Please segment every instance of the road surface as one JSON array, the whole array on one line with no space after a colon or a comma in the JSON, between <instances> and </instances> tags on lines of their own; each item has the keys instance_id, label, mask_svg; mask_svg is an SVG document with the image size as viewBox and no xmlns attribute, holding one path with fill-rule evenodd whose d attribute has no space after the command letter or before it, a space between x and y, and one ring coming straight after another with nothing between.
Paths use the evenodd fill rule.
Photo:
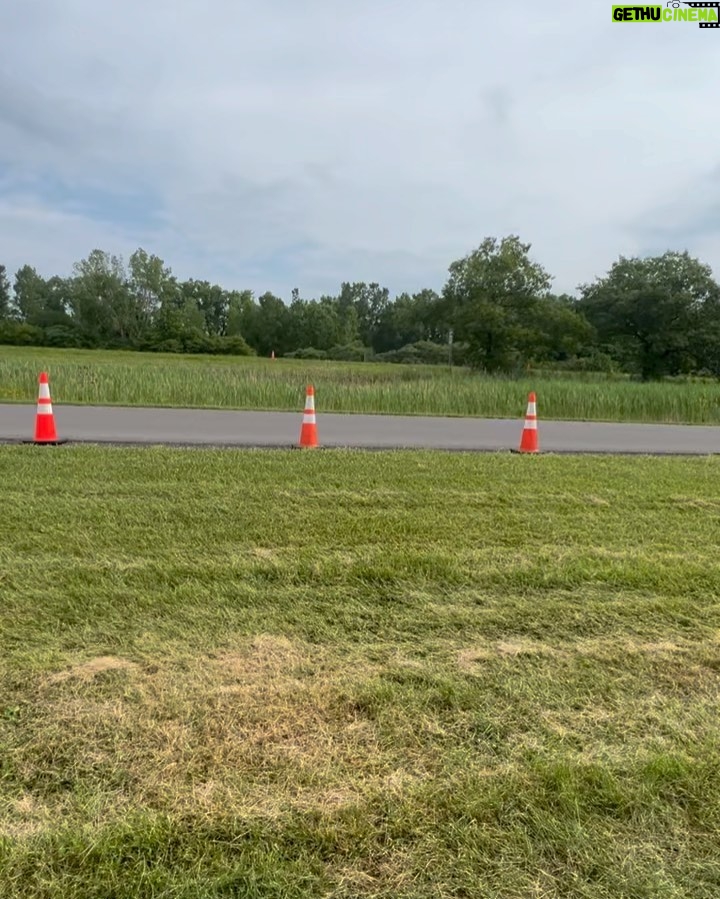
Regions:
<instances>
[{"instance_id":1,"label":"road surface","mask_svg":"<svg viewBox=\"0 0 720 899\"><path fill-rule=\"evenodd\" d=\"M298 444L303 413L71 406L54 405L54 412L59 439L71 442L130 444L200 445L262 447L290 447ZM473 451L514 450L518 448L524 420L512 420L366 415L346 415L318 412L317 417L320 444L325 447L392 448L426 448ZM706 455L720 452L720 427L539 421L540 452L559 452ZM0 442L32 441L36 406L0 405Z\"/></svg>"}]
</instances>

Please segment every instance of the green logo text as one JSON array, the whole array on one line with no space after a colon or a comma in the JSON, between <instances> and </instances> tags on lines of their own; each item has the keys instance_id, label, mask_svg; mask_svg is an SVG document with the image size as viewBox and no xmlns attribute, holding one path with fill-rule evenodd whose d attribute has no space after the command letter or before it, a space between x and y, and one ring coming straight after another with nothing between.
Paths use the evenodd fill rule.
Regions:
<instances>
[{"instance_id":1,"label":"green logo text","mask_svg":"<svg viewBox=\"0 0 720 899\"><path fill-rule=\"evenodd\" d=\"M617 22L693 22L702 23L708 22L718 23L718 7L685 9L673 7L647 6L612 5L612 21Z\"/></svg>"}]
</instances>

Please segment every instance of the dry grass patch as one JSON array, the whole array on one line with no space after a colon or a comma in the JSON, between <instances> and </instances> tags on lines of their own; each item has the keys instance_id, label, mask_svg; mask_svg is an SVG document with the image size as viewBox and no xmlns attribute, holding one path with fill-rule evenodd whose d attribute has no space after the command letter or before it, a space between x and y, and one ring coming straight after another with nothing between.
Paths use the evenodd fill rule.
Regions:
<instances>
[{"instance_id":1,"label":"dry grass patch","mask_svg":"<svg viewBox=\"0 0 720 899\"><path fill-rule=\"evenodd\" d=\"M21 840L40 834L52 828L58 820L58 814L62 814L62 806L47 804L41 801L34 795L28 792L12 798L3 798L0 802L0 838L4 836L12 839Z\"/></svg>"},{"instance_id":2,"label":"dry grass patch","mask_svg":"<svg viewBox=\"0 0 720 899\"><path fill-rule=\"evenodd\" d=\"M51 685L75 679L87 681L92 680L97 676L106 672L123 671L131 671L137 668L136 664L128 660L112 656L100 656L72 666L65 670L48 675L47 682Z\"/></svg>"},{"instance_id":3,"label":"dry grass patch","mask_svg":"<svg viewBox=\"0 0 720 899\"><path fill-rule=\"evenodd\" d=\"M506 658L512 659L516 658L537 657L550 658L559 656L558 650L542 642L524 638L488 642L487 644L461 650L457 656L458 667L462 672L472 673L476 670L477 666L492 660Z\"/></svg>"},{"instance_id":4,"label":"dry grass patch","mask_svg":"<svg viewBox=\"0 0 720 899\"><path fill-rule=\"evenodd\" d=\"M112 818L137 805L167 812L213 813L225 807L245 814L276 815L295 809L323 809L356 802L368 793L406 780L379 748L375 726L350 707L345 697L377 669L357 659L340 660L327 649L279 636L258 635L210 658L183 658L143 664L112 657L95 658L39 679L25 716L24 736L11 752L17 778L35 797L35 817L51 814L64 804L61 796L82 782L105 796L99 819ZM0 827L9 833L23 794L6 813ZM122 672L122 678L105 678L100 675Z\"/></svg>"}]
</instances>

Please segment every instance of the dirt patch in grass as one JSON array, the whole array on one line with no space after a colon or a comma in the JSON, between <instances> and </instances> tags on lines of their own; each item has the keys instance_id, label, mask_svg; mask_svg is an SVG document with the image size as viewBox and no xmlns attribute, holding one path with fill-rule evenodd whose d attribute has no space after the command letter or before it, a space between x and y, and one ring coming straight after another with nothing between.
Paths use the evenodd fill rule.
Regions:
<instances>
[{"instance_id":1,"label":"dirt patch in grass","mask_svg":"<svg viewBox=\"0 0 720 899\"><path fill-rule=\"evenodd\" d=\"M100 656L75 665L65 670L51 674L47 679L47 684L56 684L75 679L91 681L99 674L114 671L135 671L138 665L128 660L113 656Z\"/></svg>"},{"instance_id":2,"label":"dirt patch in grass","mask_svg":"<svg viewBox=\"0 0 720 899\"><path fill-rule=\"evenodd\" d=\"M532 656L537 655L550 656L556 654L554 650L546 644L530 640L520 639L506 641L499 641L496 645L496 651L502 656L516 657L517 656Z\"/></svg>"},{"instance_id":3,"label":"dirt patch in grass","mask_svg":"<svg viewBox=\"0 0 720 899\"><path fill-rule=\"evenodd\" d=\"M287 676L300 667L319 661L320 650L308 647L300 642L291 640L281 635L260 634L251 639L248 644L231 652L224 652L210 659L211 668L219 675L242 682L261 679L265 676Z\"/></svg>"},{"instance_id":4,"label":"dirt patch in grass","mask_svg":"<svg viewBox=\"0 0 720 899\"><path fill-rule=\"evenodd\" d=\"M601 638L583 639L575 641L567 647L580 656L596 656L601 657L623 655L646 655L650 656L663 655L674 655L689 652L692 647L678 640L645 640L629 637L619 637L615 638Z\"/></svg>"},{"instance_id":5,"label":"dirt patch in grass","mask_svg":"<svg viewBox=\"0 0 720 899\"><path fill-rule=\"evenodd\" d=\"M557 650L542 642L521 638L498 641L462 650L457 654L457 663L460 670L466 672L474 672L481 663L501 658L540 657L554 657L560 655Z\"/></svg>"},{"instance_id":6,"label":"dirt patch in grass","mask_svg":"<svg viewBox=\"0 0 720 899\"><path fill-rule=\"evenodd\" d=\"M458 666L461 671L472 673L479 665L492 659L493 655L489 649L481 648L465 649L458 653Z\"/></svg>"},{"instance_id":7,"label":"dirt patch in grass","mask_svg":"<svg viewBox=\"0 0 720 899\"><path fill-rule=\"evenodd\" d=\"M28 793L23 793L19 796L9 800L5 804L7 808L6 812L0 816L0 834L11 838L20 839L29 837L42 832L57 819L56 810L41 802L35 797Z\"/></svg>"},{"instance_id":8,"label":"dirt patch in grass","mask_svg":"<svg viewBox=\"0 0 720 899\"><path fill-rule=\"evenodd\" d=\"M602 506L606 507L610 506L610 501L600 496L590 494L584 497L585 501L590 505L595 506Z\"/></svg>"}]
</instances>

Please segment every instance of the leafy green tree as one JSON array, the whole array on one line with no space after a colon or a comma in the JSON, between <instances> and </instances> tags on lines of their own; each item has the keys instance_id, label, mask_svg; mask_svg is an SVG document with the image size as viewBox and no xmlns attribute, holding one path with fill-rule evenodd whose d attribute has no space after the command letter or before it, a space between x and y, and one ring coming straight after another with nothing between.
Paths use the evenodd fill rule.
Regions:
<instances>
[{"instance_id":1,"label":"leafy green tree","mask_svg":"<svg viewBox=\"0 0 720 899\"><path fill-rule=\"evenodd\" d=\"M227 332L229 305L229 294L220 286L209 282L191 279L180 284L180 288L184 298L191 298L203 315L204 323L204 329L208 335L217 336L224 336Z\"/></svg>"},{"instance_id":2,"label":"leafy green tree","mask_svg":"<svg viewBox=\"0 0 720 899\"><path fill-rule=\"evenodd\" d=\"M314 336L311 332L308 322L308 302L301 298L298 289L294 288L291 293L291 300L288 312L288 340L292 349L314 346Z\"/></svg>"},{"instance_id":3,"label":"leafy green tree","mask_svg":"<svg viewBox=\"0 0 720 899\"><path fill-rule=\"evenodd\" d=\"M337 346L349 346L354 344L360 340L360 323L357 308L353 305L343 305L338 298L321 297L321 302L331 302L337 309L339 324L339 329L337 341Z\"/></svg>"},{"instance_id":4,"label":"leafy green tree","mask_svg":"<svg viewBox=\"0 0 720 899\"><path fill-rule=\"evenodd\" d=\"M336 300L332 297L324 296L318 300L314 300L309 305L309 327L316 335L316 342L312 344L320 349L328 350L335 346L350 344L356 338L357 332L356 321L347 315L343 316Z\"/></svg>"},{"instance_id":5,"label":"leafy green tree","mask_svg":"<svg viewBox=\"0 0 720 899\"><path fill-rule=\"evenodd\" d=\"M381 314L379 322L375 329L373 340L373 349L379 353L400 349L402 347L424 341L447 342L447 328L443 328L440 321L440 298L433 290L424 290L412 295L405 293L400 294L393 303L388 304Z\"/></svg>"},{"instance_id":6,"label":"leafy green tree","mask_svg":"<svg viewBox=\"0 0 720 899\"><path fill-rule=\"evenodd\" d=\"M327 350L342 343L345 336L345 330L337 300L331 297L324 297L319 300L306 301L300 298L299 293L295 289L289 309L289 339L292 349L308 349Z\"/></svg>"},{"instance_id":7,"label":"leafy green tree","mask_svg":"<svg viewBox=\"0 0 720 899\"><path fill-rule=\"evenodd\" d=\"M42 314L45 307L47 292L47 283L36 271L32 266L25 265L16 272L13 288L16 309L21 321L30 325L36 325Z\"/></svg>"},{"instance_id":8,"label":"leafy green tree","mask_svg":"<svg viewBox=\"0 0 720 899\"><path fill-rule=\"evenodd\" d=\"M130 288L122 259L95 248L86 259L74 264L70 304L72 314L84 337L96 345L111 345L116 342L123 344L138 336L142 328L138 320L138 304Z\"/></svg>"},{"instance_id":9,"label":"leafy green tree","mask_svg":"<svg viewBox=\"0 0 720 899\"><path fill-rule=\"evenodd\" d=\"M255 304L252 291L245 290L243 291L229 291L228 296L228 306L226 332L226 336L241 336L247 339L247 335L253 331L253 319L257 312L257 305Z\"/></svg>"},{"instance_id":10,"label":"leafy green tree","mask_svg":"<svg viewBox=\"0 0 720 899\"><path fill-rule=\"evenodd\" d=\"M720 296L713 296L707 298L703 304L698 316L699 321L697 334L693 343L698 373L714 376L720 378Z\"/></svg>"},{"instance_id":11,"label":"leafy green tree","mask_svg":"<svg viewBox=\"0 0 720 899\"><path fill-rule=\"evenodd\" d=\"M65 279L55 275L45 281L31 266L24 266L15 275L15 305L17 313L24 323L39 328L59 327L69 329L74 333L76 329L75 323L71 315L73 287L71 279ZM60 341L64 332L59 331L56 336ZM70 345L75 345L74 337Z\"/></svg>"},{"instance_id":12,"label":"leafy green tree","mask_svg":"<svg viewBox=\"0 0 720 899\"><path fill-rule=\"evenodd\" d=\"M139 248L130 256L129 263L128 287L134 301L133 307L134 319L133 337L137 340L148 336L152 329L157 323L162 308L179 308L183 305L180 297L178 284L170 269L159 256L147 253L143 248Z\"/></svg>"},{"instance_id":13,"label":"leafy green tree","mask_svg":"<svg viewBox=\"0 0 720 899\"><path fill-rule=\"evenodd\" d=\"M0 319L9 319L11 315L11 305L10 284L6 272L6 267L0 264Z\"/></svg>"},{"instance_id":14,"label":"leafy green tree","mask_svg":"<svg viewBox=\"0 0 720 899\"><path fill-rule=\"evenodd\" d=\"M246 336L248 343L256 348L260 354L267 356L273 351L277 354L282 354L292 348L289 329L290 317L288 306L281 299L268 291L259 297L257 314L255 318L256 331L255 335L255 342Z\"/></svg>"},{"instance_id":15,"label":"leafy green tree","mask_svg":"<svg viewBox=\"0 0 720 899\"><path fill-rule=\"evenodd\" d=\"M605 277L580 287L581 295L578 307L597 331L599 339L619 360L646 380L694 371L707 351L703 330L720 299L720 291L709 267L685 252L669 251L659 256L644 258L618 258Z\"/></svg>"},{"instance_id":16,"label":"leafy green tree","mask_svg":"<svg viewBox=\"0 0 720 899\"><path fill-rule=\"evenodd\" d=\"M69 280L53 276L48 282L49 293L45 312L39 325L43 330L44 337L42 342L50 346L65 347L73 347L86 346L88 342L85 336L75 320L68 312L71 287Z\"/></svg>"},{"instance_id":17,"label":"leafy green tree","mask_svg":"<svg viewBox=\"0 0 720 899\"><path fill-rule=\"evenodd\" d=\"M176 341L181 348L185 341L191 339L197 343L205 336L205 318L193 297L184 296L178 285L173 293L166 284L166 292L156 316L154 332L160 341Z\"/></svg>"},{"instance_id":18,"label":"leafy green tree","mask_svg":"<svg viewBox=\"0 0 720 899\"><path fill-rule=\"evenodd\" d=\"M338 300L340 309L344 312L353 307L357 317L357 336L365 346L372 346L374 335L389 304L389 292L387 288L381 288L379 284L375 282L368 284L364 282L343 282Z\"/></svg>"},{"instance_id":19,"label":"leafy green tree","mask_svg":"<svg viewBox=\"0 0 720 899\"><path fill-rule=\"evenodd\" d=\"M551 276L528 255L532 245L522 243L517 236L511 235L499 241L495 238L486 238L477 249L465 257L452 263L449 269L449 277L443 291L442 316L454 330L456 339L467 342L469 359L474 366L489 371L508 370L517 365L527 353L532 341L532 322L540 300L549 294Z\"/></svg>"},{"instance_id":20,"label":"leafy green tree","mask_svg":"<svg viewBox=\"0 0 720 899\"><path fill-rule=\"evenodd\" d=\"M580 311L574 298L567 295L549 295L539 299L533 314L530 339L525 351L527 356L534 361L564 362L575 357L589 355L595 347L596 341L595 330Z\"/></svg>"}]
</instances>

